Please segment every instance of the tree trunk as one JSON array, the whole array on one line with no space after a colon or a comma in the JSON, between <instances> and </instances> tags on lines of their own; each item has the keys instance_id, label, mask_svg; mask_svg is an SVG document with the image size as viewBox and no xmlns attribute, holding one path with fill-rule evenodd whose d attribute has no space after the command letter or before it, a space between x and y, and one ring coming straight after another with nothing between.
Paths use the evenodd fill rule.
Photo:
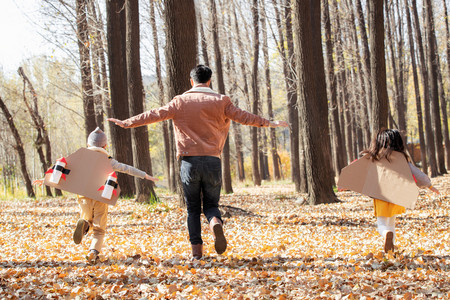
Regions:
<instances>
[{"instance_id":1,"label":"tree trunk","mask_svg":"<svg viewBox=\"0 0 450 300\"><path fill-rule=\"evenodd\" d=\"M336 77L334 72L333 47L330 16L329 9L328 0L322 0L323 6L322 22L325 30L325 67L328 85L328 91L330 118L330 127L331 131L330 134L334 141L332 147L335 176L339 176L340 171L345 165L342 153L342 137L340 133L340 129L337 100L336 81Z\"/></svg>"},{"instance_id":2,"label":"tree trunk","mask_svg":"<svg viewBox=\"0 0 450 300\"><path fill-rule=\"evenodd\" d=\"M348 37L351 41L350 49L353 49L352 54L352 62L353 66L352 71L352 75L354 75L358 85L354 85L356 94L354 96L355 111L358 125L356 127L358 138L357 145L358 143L358 152L369 146L371 138L369 121L369 105L368 101L366 83L367 83L366 76L364 76L364 72L355 72L355 70L363 70L363 67L359 50L360 46L358 39L358 35L356 26L356 22L353 8L351 3L347 0L346 3L348 13L350 17L347 18L349 25L349 35Z\"/></svg>"},{"instance_id":3,"label":"tree trunk","mask_svg":"<svg viewBox=\"0 0 450 300\"><path fill-rule=\"evenodd\" d=\"M386 83L386 74L384 32L384 21L383 10L384 0L368 0L369 6L369 23L370 41L371 63L371 75L373 84L372 97L373 101L372 106L372 116L371 125L373 133L377 132L380 128L387 127L388 113L388 99Z\"/></svg>"},{"instance_id":4,"label":"tree trunk","mask_svg":"<svg viewBox=\"0 0 450 300\"><path fill-rule=\"evenodd\" d=\"M301 173L300 167L299 128L299 120L297 102L297 89L294 71L296 69L293 57L293 48L294 50L293 40L291 10L291 5L289 0L285 0L285 8L284 13L285 27L284 29L281 20L281 12L278 8L277 0L272 0L275 11L275 15L280 39L277 46L281 56L283 64L283 71L285 82L287 96L288 120L290 124L289 130L290 134L290 144L291 178L295 185L295 190L298 192L306 192L306 184L304 184L305 178ZM287 47L287 53L285 48L284 31L285 28Z\"/></svg>"},{"instance_id":5,"label":"tree trunk","mask_svg":"<svg viewBox=\"0 0 450 300\"><path fill-rule=\"evenodd\" d=\"M168 96L171 98L190 89L189 78L190 70L196 65L197 51L197 31L195 7L193 0L178 1L174 0L166 0L165 5L166 44L166 54L168 89ZM179 177L179 167L175 169L177 173L176 179L177 185L177 189L181 206L185 206L180 176Z\"/></svg>"},{"instance_id":6,"label":"tree trunk","mask_svg":"<svg viewBox=\"0 0 450 300\"><path fill-rule=\"evenodd\" d=\"M144 112L144 90L142 80L140 61L140 48L139 11L138 2L134 0L126 0L125 6L126 16L126 55L127 79L129 106L130 114L134 116ZM149 149L149 142L147 126L136 127L131 129L132 137L132 146L134 165L136 168L147 171L150 174L152 174L152 167ZM153 189L153 183L147 179L135 178L136 194L136 201L140 202L149 203L155 201L157 197Z\"/></svg>"},{"instance_id":7,"label":"tree trunk","mask_svg":"<svg viewBox=\"0 0 450 300\"><path fill-rule=\"evenodd\" d=\"M349 164L353 159L353 154L351 150L352 138L350 127L348 108L348 102L347 84L345 70L344 54L343 43L341 35L341 28L339 11L338 7L338 3L333 1L332 4L333 11L335 18L335 31L336 57L338 69L337 70L337 86L339 87L338 92L339 96L337 100L338 110L338 114L340 117L340 128L337 129L341 131L342 141L342 150L341 154L345 165Z\"/></svg>"},{"instance_id":8,"label":"tree trunk","mask_svg":"<svg viewBox=\"0 0 450 300\"><path fill-rule=\"evenodd\" d=\"M312 51L317 55L313 55L315 68L315 87L316 99L315 104L318 110L316 133L323 138L318 139L321 144L321 151L323 155L323 160L322 165L324 168L323 174L327 176L326 180L328 180L330 186L334 186L335 182L333 174L331 154L330 131L328 121L328 101L326 87L326 83L321 32L321 1L310 1L311 9L311 25Z\"/></svg>"},{"instance_id":9,"label":"tree trunk","mask_svg":"<svg viewBox=\"0 0 450 300\"><path fill-rule=\"evenodd\" d=\"M443 0L443 4L445 17L446 37L446 42L447 40L446 47L447 66L447 75L450 76L450 39L449 20L448 11L446 3L446 0ZM448 166L447 169L449 169Z\"/></svg>"},{"instance_id":10,"label":"tree trunk","mask_svg":"<svg viewBox=\"0 0 450 300\"><path fill-rule=\"evenodd\" d=\"M84 110L86 138L96 127L93 93L93 87L91 75L90 48L89 34L88 30L86 0L76 0L77 30L77 38L79 51L82 89L83 106Z\"/></svg>"},{"instance_id":11,"label":"tree trunk","mask_svg":"<svg viewBox=\"0 0 450 300\"><path fill-rule=\"evenodd\" d=\"M126 60L125 43L126 27L125 12L124 8L125 0L109 0L106 2L107 16L107 29L108 57L110 80L111 110L111 117L116 118L121 120L129 118L128 92L127 83L127 76L123 76L127 73ZM118 126L111 126L111 133L113 155L118 161L129 165L133 164L131 132L129 129L124 129ZM121 188L121 195L132 197L135 193L134 179L127 174L119 173L118 178Z\"/></svg>"},{"instance_id":12,"label":"tree trunk","mask_svg":"<svg viewBox=\"0 0 450 300\"><path fill-rule=\"evenodd\" d=\"M394 106L394 115L397 116L397 120L398 128L401 132L405 132L405 127L400 126L405 125L404 121L402 125L400 123L400 116L402 108L401 104L399 82L399 70L397 69L397 65L396 58L394 50L394 38L393 33L394 29L393 20L391 22L391 17L389 13L390 11L388 7L388 0L386 0L385 10L386 18L386 22L387 42L390 55L391 64L392 68L392 72L394 92L393 98ZM399 26L398 24L395 26Z\"/></svg>"},{"instance_id":13,"label":"tree trunk","mask_svg":"<svg viewBox=\"0 0 450 300\"><path fill-rule=\"evenodd\" d=\"M415 48L412 30L410 11L408 0L404 0L406 12L407 25L410 50L411 63L413 75L415 95L417 116L418 120L418 126L419 138L421 154L421 159L422 171L427 174L428 170L428 166L426 154L426 147L424 134L423 121L422 107L421 102L419 82L418 78L416 62L415 53Z\"/></svg>"},{"instance_id":14,"label":"tree trunk","mask_svg":"<svg viewBox=\"0 0 450 300\"><path fill-rule=\"evenodd\" d=\"M426 69L425 56L424 52L419 20L417 10L416 0L412 0L411 2L413 17L415 32L418 49L419 64L422 76L422 82L424 97L424 112L423 112L425 123L425 138L427 154L427 157L431 171L431 177L435 177L438 176L437 164L436 159L435 150L434 135L432 128L430 114L430 92L428 77L428 73Z\"/></svg>"},{"instance_id":15,"label":"tree trunk","mask_svg":"<svg viewBox=\"0 0 450 300\"><path fill-rule=\"evenodd\" d=\"M438 82L440 105L440 109L442 116L442 126L444 142L445 151L445 155L446 169L449 170L450 168L450 148L449 131L448 120L447 107L445 95L444 86L442 75L440 67L440 60L438 55L437 57L437 61L438 69L437 67L438 78ZM437 50L437 44L436 47Z\"/></svg>"},{"instance_id":16,"label":"tree trunk","mask_svg":"<svg viewBox=\"0 0 450 300\"><path fill-rule=\"evenodd\" d=\"M431 4L431 0L425 0L423 4L424 5L423 10L426 11L425 17L426 23L428 51L427 61L429 76L431 103L431 117L433 125L433 130L435 137L435 143L437 155L437 162L438 172L441 174L446 174L447 172L445 168L445 159L442 134L441 119L439 108L438 79L438 66L437 61L438 57L436 45L437 45L436 41L434 25L433 12Z\"/></svg>"},{"instance_id":17,"label":"tree trunk","mask_svg":"<svg viewBox=\"0 0 450 300\"><path fill-rule=\"evenodd\" d=\"M320 140L326 137L317 138L315 131L321 119L319 116L320 111L316 104L318 99L315 91L317 76L315 73L317 70L315 55L322 55L322 52L318 53L314 53L311 20L311 14L310 0L294 0L294 25L296 34L295 37L296 46L295 50L297 62L298 90L298 94L299 114L301 119L305 145L304 144L308 187L309 204L332 203L338 201L333 191L329 178L330 168L327 169L328 163L323 154L322 144ZM324 83L319 88L325 89ZM325 72L322 68L319 72Z\"/></svg>"},{"instance_id":18,"label":"tree trunk","mask_svg":"<svg viewBox=\"0 0 450 300\"><path fill-rule=\"evenodd\" d=\"M23 78L23 99L32 120L35 128L37 132L35 143L35 147L38 153L39 158L41 162L43 173L47 171L51 164L51 149L46 153L49 154L50 152L50 160L47 162L43 149L44 143L49 150L50 144L45 126L41 117L38 111L37 94L28 78L25 74L22 67L19 67L18 70L19 75ZM30 104L26 96L26 87L27 83L33 99L33 108ZM45 186L47 196L52 197L51 189L49 186ZM43 135L47 136L45 142Z\"/></svg>"},{"instance_id":19,"label":"tree trunk","mask_svg":"<svg viewBox=\"0 0 450 300\"><path fill-rule=\"evenodd\" d=\"M104 114L102 86L101 72L100 53L103 49L102 48L103 46L101 42L101 33L100 28L103 28L98 26L98 19L95 5L95 1L91 0L87 1L89 17L88 20L89 29L88 31L91 38L92 52L91 50L92 62L92 67L94 83L93 90L93 98L94 104L95 118L97 126L104 130Z\"/></svg>"},{"instance_id":20,"label":"tree trunk","mask_svg":"<svg viewBox=\"0 0 450 300\"><path fill-rule=\"evenodd\" d=\"M245 179L244 161L242 136L241 125L233 121L232 120L232 125L234 134L234 138L236 157L236 169L238 176L239 181L244 181ZM232 36L230 31L228 31L228 49L229 57L227 61L231 69L229 73L232 74L237 74L236 69L234 62L234 49L232 40ZM232 83L229 95L230 94L231 97L236 106L238 103L237 98L235 94L237 89L237 81L236 76L232 76ZM248 98L248 87L247 83L246 76L242 76L243 80L244 90L244 95ZM242 48L242 45L239 38L239 28L236 22L234 22L236 30L237 40L238 46L240 43ZM231 14L228 14L228 27L232 28ZM243 62L241 59L241 70L246 68ZM233 7L233 14L236 19L235 8Z\"/></svg>"},{"instance_id":21,"label":"tree trunk","mask_svg":"<svg viewBox=\"0 0 450 300\"><path fill-rule=\"evenodd\" d=\"M156 73L159 96L159 101L161 107L165 104L165 94L161 71L161 62L159 50L158 33L157 35L156 19L154 5L154 0L150 0L150 20L152 32L153 42L153 47L155 55L155 69ZM165 160L165 177L168 181L169 188L174 185L171 183L172 179L170 176L171 156L172 152L170 148L169 132L168 127L168 121L163 121L162 124L164 146Z\"/></svg>"},{"instance_id":22,"label":"tree trunk","mask_svg":"<svg viewBox=\"0 0 450 300\"><path fill-rule=\"evenodd\" d=\"M222 56L220 51L218 29L218 24L215 0L210 0L212 23L212 28L213 42L215 58L215 65L218 83L218 90L220 94L225 94L225 87L223 75L222 64ZM233 192L231 179L230 158L230 152L229 137L227 136L222 155L222 170L223 186L224 192L228 194Z\"/></svg>"},{"instance_id":23,"label":"tree trunk","mask_svg":"<svg viewBox=\"0 0 450 300\"><path fill-rule=\"evenodd\" d=\"M259 114L259 102L258 79L258 72L259 50L259 15L258 0L253 0L252 8L253 30L253 55L252 78L252 93L253 97L252 114ZM258 162L258 127L251 127L252 154L252 165L253 181L256 186L261 186L261 177Z\"/></svg>"},{"instance_id":24,"label":"tree trunk","mask_svg":"<svg viewBox=\"0 0 450 300\"><path fill-rule=\"evenodd\" d=\"M355 14L356 14L358 21L363 50L362 52L363 56L362 58L363 64L364 79L366 91L365 94L367 98L367 107L370 108L372 107L372 83L371 76L370 55L369 46L364 16L361 3L361 0L356 0ZM368 120L372 119L371 113L371 109L368 109ZM370 137L373 133L369 133ZM369 128L370 131L370 125Z\"/></svg>"},{"instance_id":25,"label":"tree trunk","mask_svg":"<svg viewBox=\"0 0 450 300\"><path fill-rule=\"evenodd\" d=\"M26 156L22 141L13 119L8 109L0 96L0 107L5 117L16 142L14 148L17 152L19 156L19 160L22 174L25 184L28 197L35 198L35 194L32 185L27 169L26 164Z\"/></svg>"},{"instance_id":26,"label":"tree trunk","mask_svg":"<svg viewBox=\"0 0 450 300\"><path fill-rule=\"evenodd\" d=\"M261 2L262 6L262 14L261 23L263 27L263 46L264 64L266 84L267 101L268 115L270 120L273 120L274 117L272 103L272 95L270 70L268 44L268 39L266 17L266 10L264 2ZM270 140L270 149L272 161L273 168L273 172L275 180L281 180L279 161L279 157L277 149L277 142L275 128L269 128Z\"/></svg>"}]
</instances>

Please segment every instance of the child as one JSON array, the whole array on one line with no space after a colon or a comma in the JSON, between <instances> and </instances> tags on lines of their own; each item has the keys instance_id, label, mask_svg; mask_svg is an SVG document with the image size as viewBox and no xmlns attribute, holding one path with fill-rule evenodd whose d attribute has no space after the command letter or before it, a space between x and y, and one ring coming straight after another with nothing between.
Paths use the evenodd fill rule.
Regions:
<instances>
[{"instance_id":1,"label":"child","mask_svg":"<svg viewBox=\"0 0 450 300\"><path fill-rule=\"evenodd\" d=\"M94 264L97 262L99 253L102 247L107 225L108 204L101 202L79 195L78 196L78 201L81 211L81 216L77 223L73 236L75 244L81 243L83 236L86 235L90 228L93 227L93 237L89 252L86 257L89 263ZM87 149L105 154L110 160L113 171L124 173L144 179L153 181L157 181L158 179L147 174L145 172L128 165L121 163L110 157L105 149L107 145L107 138L105 134L98 126L94 131L90 133L87 142L88 147ZM42 185L43 180L35 180L34 184Z\"/></svg>"},{"instance_id":2,"label":"child","mask_svg":"<svg viewBox=\"0 0 450 300\"><path fill-rule=\"evenodd\" d=\"M439 191L431 185L431 181L429 177L412 164L408 154L406 153L403 141L399 131L395 129L380 129L376 137L372 140L370 148L361 152L362 156L368 154L372 161L385 158L389 161L390 156L393 151L397 151L403 154L408 163L410 169L418 187L421 188L428 188L434 192L439 194ZM395 216L405 212L405 208L401 206L378 199L374 199L374 209L377 222L378 232L385 238L384 251L387 253L394 250L395 236Z\"/></svg>"}]
</instances>

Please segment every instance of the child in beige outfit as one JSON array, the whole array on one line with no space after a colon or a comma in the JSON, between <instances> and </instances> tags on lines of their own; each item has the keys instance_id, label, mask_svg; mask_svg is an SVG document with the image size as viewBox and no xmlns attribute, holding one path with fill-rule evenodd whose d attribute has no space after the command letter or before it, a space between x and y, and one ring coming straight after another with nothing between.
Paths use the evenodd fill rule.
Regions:
<instances>
[{"instance_id":1,"label":"child in beige outfit","mask_svg":"<svg viewBox=\"0 0 450 300\"><path fill-rule=\"evenodd\" d=\"M93 236L88 255L86 257L90 263L97 263L98 255L102 248L107 225L108 204L94 200L90 198L78 195L78 202L81 210L80 217L73 235L73 239L76 244L81 243L83 236L87 234L91 226L93 230ZM145 172L126 164L121 163L109 156L108 152L105 149L107 145L107 138L105 134L98 126L89 136L87 142L88 146L88 150L104 153L110 160L112 168L115 172L126 173L133 176L153 181L157 181L158 179L147 174ZM42 180L36 180L34 184L42 184Z\"/></svg>"}]
</instances>

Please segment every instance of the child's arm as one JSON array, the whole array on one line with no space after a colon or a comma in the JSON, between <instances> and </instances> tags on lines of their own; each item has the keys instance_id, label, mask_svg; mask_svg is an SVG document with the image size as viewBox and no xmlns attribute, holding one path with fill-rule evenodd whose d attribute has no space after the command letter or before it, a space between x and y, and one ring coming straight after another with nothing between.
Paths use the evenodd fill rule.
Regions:
<instances>
[{"instance_id":1,"label":"child's arm","mask_svg":"<svg viewBox=\"0 0 450 300\"><path fill-rule=\"evenodd\" d=\"M427 188L436 193L440 193L439 192L436 188L432 186L430 178L411 163L408 163L411 170L413 176L414 176L416 183L416 185L420 188Z\"/></svg>"},{"instance_id":2,"label":"child's arm","mask_svg":"<svg viewBox=\"0 0 450 300\"><path fill-rule=\"evenodd\" d=\"M158 179L149 175L145 172L134 167L123 163L121 163L114 159L111 159L111 165L114 171L128 174L132 176L139 177L139 178L153 181L157 181Z\"/></svg>"}]
</instances>

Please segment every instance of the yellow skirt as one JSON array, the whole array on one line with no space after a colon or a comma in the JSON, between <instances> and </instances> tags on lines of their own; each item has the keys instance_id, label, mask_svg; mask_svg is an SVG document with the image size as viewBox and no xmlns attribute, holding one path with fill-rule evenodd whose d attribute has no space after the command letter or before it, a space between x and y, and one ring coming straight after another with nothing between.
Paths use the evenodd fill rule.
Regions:
<instances>
[{"instance_id":1,"label":"yellow skirt","mask_svg":"<svg viewBox=\"0 0 450 300\"><path fill-rule=\"evenodd\" d=\"M378 199L374 199L374 212L376 217L391 217L395 215L404 213L405 211L405 207L401 206L391 203Z\"/></svg>"}]
</instances>

